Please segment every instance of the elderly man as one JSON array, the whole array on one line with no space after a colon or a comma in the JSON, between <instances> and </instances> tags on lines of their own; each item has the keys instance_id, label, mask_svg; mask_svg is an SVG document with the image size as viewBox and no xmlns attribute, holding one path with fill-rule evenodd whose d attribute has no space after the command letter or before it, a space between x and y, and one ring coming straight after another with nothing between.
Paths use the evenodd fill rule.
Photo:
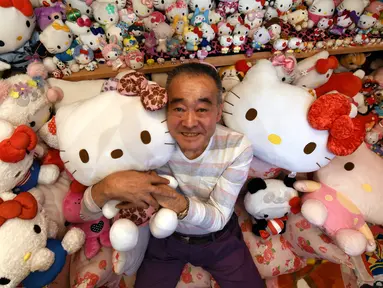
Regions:
<instances>
[{"instance_id":1,"label":"elderly man","mask_svg":"<svg viewBox=\"0 0 383 288\"><path fill-rule=\"evenodd\" d=\"M169 187L166 180L155 173L142 173L134 171L124 171L113 174L91 188L86 206L88 211L98 211L107 200L115 199L127 202L129 206L147 207L149 205L156 207L160 206L171 209L178 214L179 224L175 233L166 239L150 238L145 257L138 272L135 288L163 287L167 288L176 286L184 266L188 262L196 266L200 266L209 271L221 287L237 287L246 288L263 287L264 285L244 241L234 210L234 206L241 188L247 177L250 163L253 157L252 146L248 139L243 135L217 124L221 120L222 110L222 85L215 68L204 64L191 63L179 66L169 74L167 85L169 101L167 113L168 130L177 143L177 148L169 163L156 172L175 177L179 185L176 191Z\"/></svg>"}]
</instances>

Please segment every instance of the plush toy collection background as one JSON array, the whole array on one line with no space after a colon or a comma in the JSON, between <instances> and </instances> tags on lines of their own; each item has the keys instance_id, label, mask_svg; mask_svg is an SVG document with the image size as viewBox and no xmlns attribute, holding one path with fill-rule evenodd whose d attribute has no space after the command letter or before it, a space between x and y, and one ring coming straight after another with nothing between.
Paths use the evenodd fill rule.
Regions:
<instances>
[{"instance_id":1,"label":"plush toy collection background","mask_svg":"<svg viewBox=\"0 0 383 288\"><path fill-rule=\"evenodd\" d=\"M1 25L13 28L3 32L0 49L1 70L9 69L10 65L16 68L25 68L28 60L43 57L48 70L56 77L61 77L83 69L90 71L96 69L99 63L106 63L115 70L128 66L133 69L140 69L145 62L151 64L156 61L162 64L166 58L174 61L195 58L202 60L211 55L243 53L249 56L258 50L291 51L309 51L315 49L345 47L357 45L374 45L381 42L382 28L382 1L356 0L279 0L275 1L255 0L226 0L217 2L210 0L181 0L151 1L137 0L133 1L121 0L116 1L102 0L87 1L83 0L52 1L32 0L34 9L30 5L30 0L21 0L13 7L5 4L1 6Z\"/></svg>"}]
</instances>

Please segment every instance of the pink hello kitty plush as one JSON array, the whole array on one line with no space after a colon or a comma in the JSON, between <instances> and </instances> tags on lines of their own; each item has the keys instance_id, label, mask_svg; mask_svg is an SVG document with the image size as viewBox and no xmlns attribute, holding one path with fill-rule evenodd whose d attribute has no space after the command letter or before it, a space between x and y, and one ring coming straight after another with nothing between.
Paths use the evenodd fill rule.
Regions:
<instances>
[{"instance_id":1,"label":"pink hello kitty plush","mask_svg":"<svg viewBox=\"0 0 383 288\"><path fill-rule=\"evenodd\" d=\"M120 68L126 68L126 64L125 64L123 55L122 54L122 49L117 43L117 39L118 38L114 37L111 39L109 45L104 38L100 37L99 39L100 43L100 48L108 66L113 67L111 70L116 71Z\"/></svg>"},{"instance_id":2,"label":"pink hello kitty plush","mask_svg":"<svg viewBox=\"0 0 383 288\"><path fill-rule=\"evenodd\" d=\"M313 28L322 18L326 18L331 19L334 13L335 9L335 5L333 1L334 0L314 0L314 1L310 6L308 12L309 20L308 24L308 28Z\"/></svg>"},{"instance_id":3,"label":"pink hello kitty plush","mask_svg":"<svg viewBox=\"0 0 383 288\"><path fill-rule=\"evenodd\" d=\"M72 224L71 226L81 229L85 233L86 237L84 248L86 258L91 259L98 253L102 246L107 247L111 247L111 244L109 236L110 226L110 221L104 217L102 217L96 220L86 222L81 219L80 211L81 209L81 203L83 196L86 187L81 185L77 181L73 181L67 194L64 199L63 204L63 208L64 216L67 221Z\"/></svg>"}]
</instances>

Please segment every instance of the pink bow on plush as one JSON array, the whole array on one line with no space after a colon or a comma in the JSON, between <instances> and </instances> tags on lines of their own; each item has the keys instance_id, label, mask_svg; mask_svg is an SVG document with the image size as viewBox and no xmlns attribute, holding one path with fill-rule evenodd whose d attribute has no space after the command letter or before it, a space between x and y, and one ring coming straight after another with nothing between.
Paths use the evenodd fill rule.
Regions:
<instances>
[{"instance_id":1,"label":"pink bow on plush","mask_svg":"<svg viewBox=\"0 0 383 288\"><path fill-rule=\"evenodd\" d=\"M283 55L278 55L274 57L273 56L272 62L273 66L283 66L284 70L289 74L291 74L294 70L296 64L295 63L294 59L291 57L286 57L286 56L282 54Z\"/></svg>"},{"instance_id":2,"label":"pink bow on plush","mask_svg":"<svg viewBox=\"0 0 383 288\"><path fill-rule=\"evenodd\" d=\"M144 74L135 71L131 71L124 75L119 81L117 87L117 91L121 94L127 96L139 96L143 105L146 110L153 111L159 110L166 106L168 99L168 97L165 89L161 87L157 84L149 84L147 79L145 78Z\"/></svg>"},{"instance_id":3,"label":"pink bow on plush","mask_svg":"<svg viewBox=\"0 0 383 288\"><path fill-rule=\"evenodd\" d=\"M141 0L141 3L146 6L150 9L153 8L153 4L152 0Z\"/></svg>"},{"instance_id":4,"label":"pink bow on plush","mask_svg":"<svg viewBox=\"0 0 383 288\"><path fill-rule=\"evenodd\" d=\"M88 17L85 21L83 18L78 18L77 21L76 21L79 27L85 27L83 26L90 27L92 23L90 19Z\"/></svg>"}]
</instances>

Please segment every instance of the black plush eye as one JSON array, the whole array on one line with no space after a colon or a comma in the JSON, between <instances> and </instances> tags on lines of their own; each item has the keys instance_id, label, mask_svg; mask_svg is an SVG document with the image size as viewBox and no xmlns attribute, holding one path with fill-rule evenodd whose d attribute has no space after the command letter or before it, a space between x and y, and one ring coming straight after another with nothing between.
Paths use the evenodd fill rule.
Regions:
<instances>
[{"instance_id":1,"label":"black plush eye","mask_svg":"<svg viewBox=\"0 0 383 288\"><path fill-rule=\"evenodd\" d=\"M308 155L314 152L316 148L317 145L315 144L317 143L311 142L307 144L304 148L304 152L307 156Z\"/></svg>"},{"instance_id":2,"label":"black plush eye","mask_svg":"<svg viewBox=\"0 0 383 288\"><path fill-rule=\"evenodd\" d=\"M72 37L69 33L68 38L72 38Z\"/></svg>"},{"instance_id":3,"label":"black plush eye","mask_svg":"<svg viewBox=\"0 0 383 288\"><path fill-rule=\"evenodd\" d=\"M210 9L212 5L210 3L209 5L209 9Z\"/></svg>"},{"instance_id":4,"label":"black plush eye","mask_svg":"<svg viewBox=\"0 0 383 288\"><path fill-rule=\"evenodd\" d=\"M323 10L319 9L318 12L321 12Z\"/></svg>"},{"instance_id":5,"label":"black plush eye","mask_svg":"<svg viewBox=\"0 0 383 288\"><path fill-rule=\"evenodd\" d=\"M121 36L122 36L122 33L118 34Z\"/></svg>"},{"instance_id":6,"label":"black plush eye","mask_svg":"<svg viewBox=\"0 0 383 288\"><path fill-rule=\"evenodd\" d=\"M283 8L283 4L282 5L281 3L280 8Z\"/></svg>"},{"instance_id":7,"label":"black plush eye","mask_svg":"<svg viewBox=\"0 0 383 288\"><path fill-rule=\"evenodd\" d=\"M262 33L257 36L262 37Z\"/></svg>"},{"instance_id":8,"label":"black plush eye","mask_svg":"<svg viewBox=\"0 0 383 288\"><path fill-rule=\"evenodd\" d=\"M90 45L93 45L93 42L90 42Z\"/></svg>"},{"instance_id":9,"label":"black plush eye","mask_svg":"<svg viewBox=\"0 0 383 288\"><path fill-rule=\"evenodd\" d=\"M364 26L366 23L367 22L363 22Z\"/></svg>"},{"instance_id":10,"label":"black plush eye","mask_svg":"<svg viewBox=\"0 0 383 288\"><path fill-rule=\"evenodd\" d=\"M88 10L87 8L86 13L89 14L90 12L89 8Z\"/></svg>"},{"instance_id":11,"label":"black plush eye","mask_svg":"<svg viewBox=\"0 0 383 288\"><path fill-rule=\"evenodd\" d=\"M138 14L138 10L136 10L136 14Z\"/></svg>"},{"instance_id":12,"label":"black plush eye","mask_svg":"<svg viewBox=\"0 0 383 288\"><path fill-rule=\"evenodd\" d=\"M98 20L101 21L101 19L102 18L98 17Z\"/></svg>"},{"instance_id":13,"label":"black plush eye","mask_svg":"<svg viewBox=\"0 0 383 288\"><path fill-rule=\"evenodd\" d=\"M5 45L5 43L4 42L0 40L0 47L4 47Z\"/></svg>"},{"instance_id":14,"label":"black plush eye","mask_svg":"<svg viewBox=\"0 0 383 288\"><path fill-rule=\"evenodd\" d=\"M58 49L61 49L61 46L57 46Z\"/></svg>"},{"instance_id":15,"label":"black plush eye","mask_svg":"<svg viewBox=\"0 0 383 288\"><path fill-rule=\"evenodd\" d=\"M335 9L331 9L331 12L335 11L333 10Z\"/></svg>"},{"instance_id":16,"label":"black plush eye","mask_svg":"<svg viewBox=\"0 0 383 288\"><path fill-rule=\"evenodd\" d=\"M81 161L84 163L88 163L90 158L88 153L86 149L81 149L79 152L79 156Z\"/></svg>"},{"instance_id":17,"label":"black plush eye","mask_svg":"<svg viewBox=\"0 0 383 288\"><path fill-rule=\"evenodd\" d=\"M20 176L21 172L22 171L18 171L14 178L16 178Z\"/></svg>"},{"instance_id":18,"label":"black plush eye","mask_svg":"<svg viewBox=\"0 0 383 288\"><path fill-rule=\"evenodd\" d=\"M69 3L69 7L72 7L71 3L70 5Z\"/></svg>"},{"instance_id":19,"label":"black plush eye","mask_svg":"<svg viewBox=\"0 0 383 288\"><path fill-rule=\"evenodd\" d=\"M26 22L26 26L29 28L31 26L30 21L27 20Z\"/></svg>"},{"instance_id":20,"label":"black plush eye","mask_svg":"<svg viewBox=\"0 0 383 288\"><path fill-rule=\"evenodd\" d=\"M246 7L246 10L250 9L248 8L250 7Z\"/></svg>"},{"instance_id":21,"label":"black plush eye","mask_svg":"<svg viewBox=\"0 0 383 288\"><path fill-rule=\"evenodd\" d=\"M286 81L286 77L284 77L281 79L283 83L284 82Z\"/></svg>"},{"instance_id":22,"label":"black plush eye","mask_svg":"<svg viewBox=\"0 0 383 288\"><path fill-rule=\"evenodd\" d=\"M113 18L110 18L110 21L113 22Z\"/></svg>"},{"instance_id":23,"label":"black plush eye","mask_svg":"<svg viewBox=\"0 0 383 288\"><path fill-rule=\"evenodd\" d=\"M265 219L269 217L269 215L268 214L264 214L264 217Z\"/></svg>"},{"instance_id":24,"label":"black plush eye","mask_svg":"<svg viewBox=\"0 0 383 288\"><path fill-rule=\"evenodd\" d=\"M41 227L38 225L34 225L33 229L35 230L33 231L37 234L40 234L41 232Z\"/></svg>"},{"instance_id":25,"label":"black plush eye","mask_svg":"<svg viewBox=\"0 0 383 288\"><path fill-rule=\"evenodd\" d=\"M11 281L11 280L7 278L1 277L0 280L0 285L4 285L4 286L10 283Z\"/></svg>"},{"instance_id":26,"label":"black plush eye","mask_svg":"<svg viewBox=\"0 0 383 288\"><path fill-rule=\"evenodd\" d=\"M48 16L48 20L52 20L50 16Z\"/></svg>"},{"instance_id":27,"label":"black plush eye","mask_svg":"<svg viewBox=\"0 0 383 288\"><path fill-rule=\"evenodd\" d=\"M185 16L185 13L182 13L182 16Z\"/></svg>"},{"instance_id":28,"label":"black plush eye","mask_svg":"<svg viewBox=\"0 0 383 288\"><path fill-rule=\"evenodd\" d=\"M163 1L165 0L162 0L161 3L162 4L166 3Z\"/></svg>"},{"instance_id":29,"label":"black plush eye","mask_svg":"<svg viewBox=\"0 0 383 288\"><path fill-rule=\"evenodd\" d=\"M197 5L196 3L195 8L198 8L198 4Z\"/></svg>"},{"instance_id":30,"label":"black plush eye","mask_svg":"<svg viewBox=\"0 0 383 288\"><path fill-rule=\"evenodd\" d=\"M29 126L33 128L33 126L34 128L36 124L35 121L33 121L29 123Z\"/></svg>"},{"instance_id":31,"label":"black plush eye","mask_svg":"<svg viewBox=\"0 0 383 288\"><path fill-rule=\"evenodd\" d=\"M347 171L352 171L355 167L354 163L350 162L348 162L344 165L344 169Z\"/></svg>"},{"instance_id":32,"label":"black plush eye","mask_svg":"<svg viewBox=\"0 0 383 288\"><path fill-rule=\"evenodd\" d=\"M294 20L294 18L291 19Z\"/></svg>"},{"instance_id":33,"label":"black plush eye","mask_svg":"<svg viewBox=\"0 0 383 288\"><path fill-rule=\"evenodd\" d=\"M146 145L150 143L151 141L151 136L149 132L145 130L141 132L140 136L142 143Z\"/></svg>"},{"instance_id":34,"label":"black plush eye","mask_svg":"<svg viewBox=\"0 0 383 288\"><path fill-rule=\"evenodd\" d=\"M147 12L150 13L150 10L148 8Z\"/></svg>"}]
</instances>

